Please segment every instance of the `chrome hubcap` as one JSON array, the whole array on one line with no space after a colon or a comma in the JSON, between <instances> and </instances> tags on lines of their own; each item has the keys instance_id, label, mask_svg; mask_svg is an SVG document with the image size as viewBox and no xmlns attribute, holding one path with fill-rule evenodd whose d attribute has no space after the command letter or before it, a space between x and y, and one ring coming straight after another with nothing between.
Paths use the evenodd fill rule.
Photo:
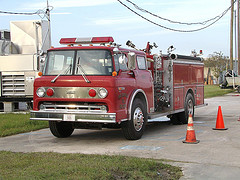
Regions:
<instances>
[{"instance_id":1,"label":"chrome hubcap","mask_svg":"<svg viewBox=\"0 0 240 180\"><path fill-rule=\"evenodd\" d=\"M140 131L142 129L144 122L144 116L142 111L141 108L137 107L139 108L136 108L133 115L133 119L134 127L136 131Z\"/></svg>"},{"instance_id":2,"label":"chrome hubcap","mask_svg":"<svg viewBox=\"0 0 240 180\"><path fill-rule=\"evenodd\" d=\"M188 105L188 114L192 114L193 116L193 110L194 106L193 105L193 101L190 99L189 98Z\"/></svg>"}]
</instances>

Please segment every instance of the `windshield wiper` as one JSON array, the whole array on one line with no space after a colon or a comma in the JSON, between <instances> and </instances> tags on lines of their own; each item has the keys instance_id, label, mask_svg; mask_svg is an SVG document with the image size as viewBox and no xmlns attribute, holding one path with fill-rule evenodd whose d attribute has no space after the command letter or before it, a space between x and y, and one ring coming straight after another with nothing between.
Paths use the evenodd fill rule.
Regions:
<instances>
[{"instance_id":1,"label":"windshield wiper","mask_svg":"<svg viewBox=\"0 0 240 180\"><path fill-rule=\"evenodd\" d=\"M60 75L64 75L68 73L69 70L71 74L71 72L72 64L69 65L69 66L62 71L52 80L51 79L51 83L54 83Z\"/></svg>"},{"instance_id":2,"label":"windshield wiper","mask_svg":"<svg viewBox=\"0 0 240 180\"><path fill-rule=\"evenodd\" d=\"M77 67L80 68L81 72L81 74L84 79L87 83L91 83L90 79L89 81L84 70L80 63L80 58L79 56L78 61Z\"/></svg>"}]
</instances>

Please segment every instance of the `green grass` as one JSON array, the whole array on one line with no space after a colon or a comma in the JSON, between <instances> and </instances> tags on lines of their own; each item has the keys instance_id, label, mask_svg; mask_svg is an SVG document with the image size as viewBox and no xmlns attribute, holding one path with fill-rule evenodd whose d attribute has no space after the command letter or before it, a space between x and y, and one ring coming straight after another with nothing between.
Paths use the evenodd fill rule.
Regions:
<instances>
[{"instance_id":1,"label":"green grass","mask_svg":"<svg viewBox=\"0 0 240 180\"><path fill-rule=\"evenodd\" d=\"M180 168L165 164L158 160L135 158L135 157L96 155L69 154L49 153L17 153L1 151L0 156L1 161L0 166L0 179L82 179L86 180L95 179L166 179L178 179L183 175Z\"/></svg>"},{"instance_id":2,"label":"green grass","mask_svg":"<svg viewBox=\"0 0 240 180\"><path fill-rule=\"evenodd\" d=\"M48 127L48 122L42 121L33 121L29 120L30 116L29 112L28 114L0 114L0 137L3 137L16 134L21 133L32 131Z\"/></svg>"},{"instance_id":3,"label":"green grass","mask_svg":"<svg viewBox=\"0 0 240 180\"><path fill-rule=\"evenodd\" d=\"M221 96L231 92L235 92L234 91L233 89L222 89L217 85L205 85L204 88L204 98L208 98L212 97Z\"/></svg>"}]
</instances>

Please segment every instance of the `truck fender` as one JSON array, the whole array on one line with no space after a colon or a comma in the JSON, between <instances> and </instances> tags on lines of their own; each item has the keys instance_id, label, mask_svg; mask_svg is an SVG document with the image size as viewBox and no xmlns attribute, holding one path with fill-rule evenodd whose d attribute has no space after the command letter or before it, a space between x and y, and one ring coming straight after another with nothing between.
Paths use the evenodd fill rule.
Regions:
<instances>
[{"instance_id":1,"label":"truck fender","mask_svg":"<svg viewBox=\"0 0 240 180\"><path fill-rule=\"evenodd\" d=\"M146 106L147 110L147 113L149 113L148 106L148 102L147 97L145 93L142 89L136 89L136 91L135 89L130 97L130 99L128 105L128 120L132 119L131 118L132 105L135 98L140 98Z\"/></svg>"}]
</instances>

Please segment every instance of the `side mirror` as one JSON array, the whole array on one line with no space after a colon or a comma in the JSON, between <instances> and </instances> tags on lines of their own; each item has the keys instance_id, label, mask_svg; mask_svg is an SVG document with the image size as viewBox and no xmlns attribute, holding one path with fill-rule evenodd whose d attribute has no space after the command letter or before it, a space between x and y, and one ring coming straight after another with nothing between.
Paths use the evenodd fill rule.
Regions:
<instances>
[{"instance_id":1,"label":"side mirror","mask_svg":"<svg viewBox=\"0 0 240 180\"><path fill-rule=\"evenodd\" d=\"M130 52L129 54L128 52L128 69L130 70L134 70L136 66L136 54L134 52Z\"/></svg>"},{"instance_id":2,"label":"side mirror","mask_svg":"<svg viewBox=\"0 0 240 180\"><path fill-rule=\"evenodd\" d=\"M42 50L39 51L39 56L43 56L44 55L44 51Z\"/></svg>"}]
</instances>

